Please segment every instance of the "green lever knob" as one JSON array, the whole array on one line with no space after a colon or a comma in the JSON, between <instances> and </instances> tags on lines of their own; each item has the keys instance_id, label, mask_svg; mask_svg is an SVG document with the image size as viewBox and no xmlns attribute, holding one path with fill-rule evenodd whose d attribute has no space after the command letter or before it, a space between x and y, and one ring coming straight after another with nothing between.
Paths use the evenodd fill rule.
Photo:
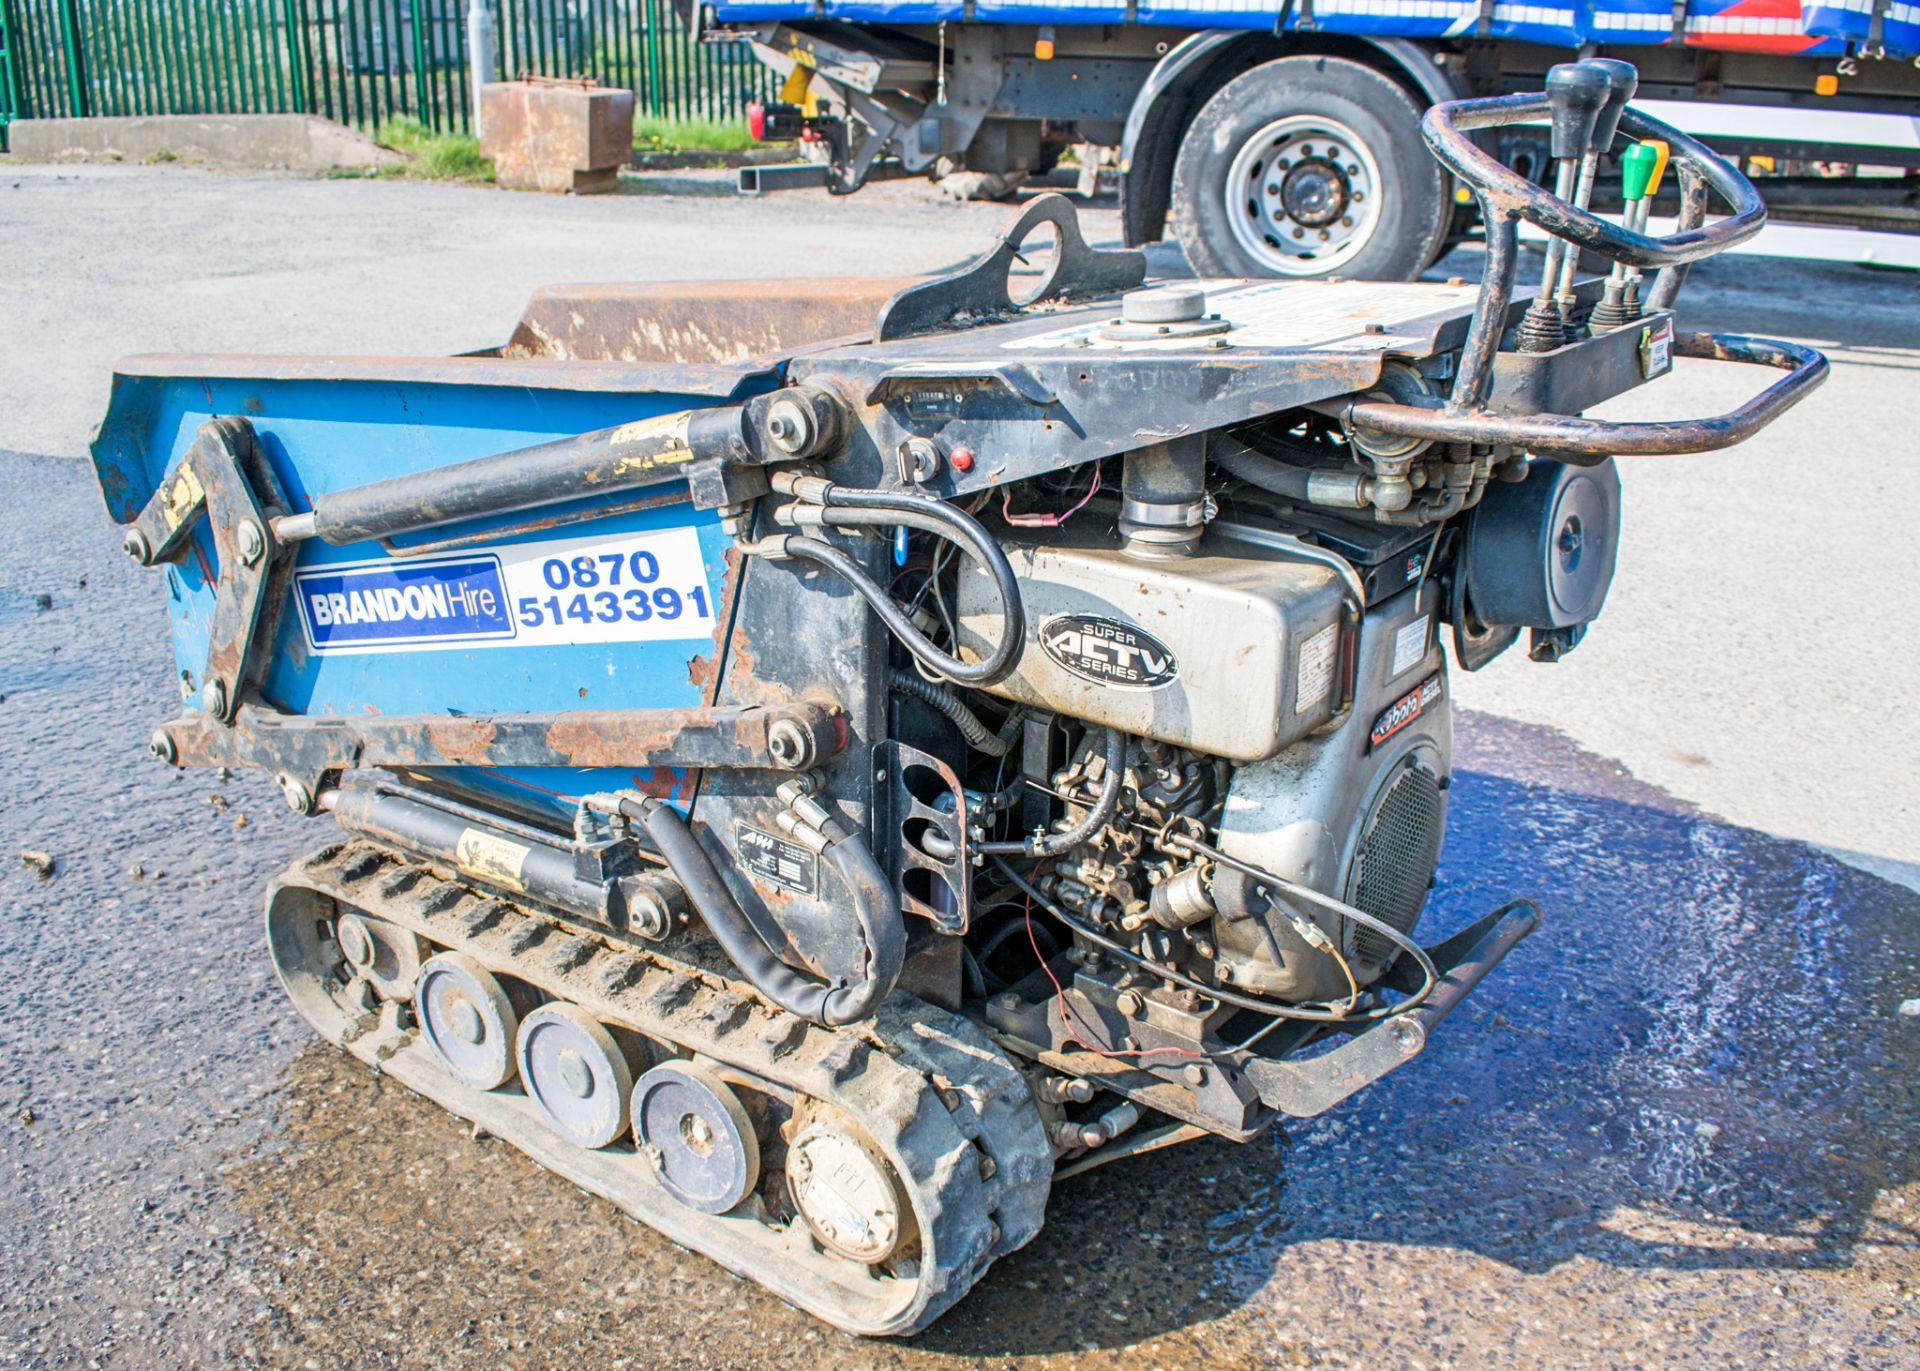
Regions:
<instances>
[{"instance_id":1,"label":"green lever knob","mask_svg":"<svg viewBox=\"0 0 1920 1371\"><path fill-rule=\"evenodd\" d=\"M1659 169L1660 158L1658 150L1649 142L1638 142L1629 147L1622 156L1623 172L1623 197L1630 202L1640 201L1649 194L1651 185Z\"/></svg>"}]
</instances>

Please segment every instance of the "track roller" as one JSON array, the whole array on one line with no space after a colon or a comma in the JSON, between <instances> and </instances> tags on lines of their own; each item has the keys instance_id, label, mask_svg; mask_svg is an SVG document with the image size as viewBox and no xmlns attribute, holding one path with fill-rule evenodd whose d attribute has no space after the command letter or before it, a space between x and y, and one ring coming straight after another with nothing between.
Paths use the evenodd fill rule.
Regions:
<instances>
[{"instance_id":1,"label":"track roller","mask_svg":"<svg viewBox=\"0 0 1920 1371\"><path fill-rule=\"evenodd\" d=\"M740 1203L759 1184L760 1151L752 1120L732 1089L707 1067L695 1062L672 1060L652 1068L635 1085L632 1110L635 1141L664 1188L683 1204L706 1214L726 1213Z\"/></svg>"},{"instance_id":2,"label":"track roller","mask_svg":"<svg viewBox=\"0 0 1920 1371\"><path fill-rule=\"evenodd\" d=\"M896 989L873 1022L857 1032L824 1030L759 999L751 988L673 954L711 955L696 941L641 948L588 937L551 915L451 879L390 850L362 840L334 843L297 862L269 888L266 927L276 969L293 1002L326 1039L523 1152L535 1162L834 1325L862 1335L909 1335L950 1307L994 1260L1022 1245L1040 1227L1053 1168L1052 1148L1023 1073L974 1023ZM349 914L404 930L437 952L421 970L413 1015L370 1003L371 986L338 945L338 926ZM761 1148L780 1148L798 1143L811 1184L780 1173L805 1220L771 1197ZM515 1044L474 1086L452 1068L478 1045ZM640 1146L638 1159L620 1135L630 1127Z\"/></svg>"},{"instance_id":3,"label":"track roller","mask_svg":"<svg viewBox=\"0 0 1920 1371\"><path fill-rule=\"evenodd\" d=\"M424 1038L445 1069L464 1085L481 1090L497 1088L513 1078L516 1068L514 1048L520 1022L507 994L496 978L467 955L446 951L431 958L420 970L415 991L417 1019Z\"/></svg>"},{"instance_id":4,"label":"track roller","mask_svg":"<svg viewBox=\"0 0 1920 1371\"><path fill-rule=\"evenodd\" d=\"M596 1149L612 1143L626 1129L633 1084L632 1070L607 1027L575 1005L556 1002L540 1006L521 1023L517 1051L523 1088L552 1128L580 1148Z\"/></svg>"}]
</instances>

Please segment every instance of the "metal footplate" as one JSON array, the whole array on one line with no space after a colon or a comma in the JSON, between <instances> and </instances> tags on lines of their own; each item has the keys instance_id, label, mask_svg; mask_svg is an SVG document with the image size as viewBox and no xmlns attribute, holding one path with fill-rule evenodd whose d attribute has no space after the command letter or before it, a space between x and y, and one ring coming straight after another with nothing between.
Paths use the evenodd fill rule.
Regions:
<instances>
[{"instance_id":1,"label":"metal footplate","mask_svg":"<svg viewBox=\"0 0 1920 1371\"><path fill-rule=\"evenodd\" d=\"M963 1295L995 1259L1024 1245L1041 1227L1052 1174L1052 1152L1026 1080L970 1021L898 992L867 1033L822 1030L774 1007L722 972L586 935L547 913L467 887L369 842L335 843L292 865L268 890L267 933L278 973L292 1000L322 1036L668 1236L841 1328L866 1335L900 1335L922 1330ZM706 1213L673 1194L624 1123L612 1144L589 1148L563 1137L517 1081L484 1091L455 1080L414 1022L413 979L421 963L445 951L547 1001L521 1022L576 1018L588 1035L609 1025L641 1063L728 1083L754 1100L766 1144L785 1152L804 1118L827 1113L849 1122L885 1163L900 1201L899 1244L888 1260L874 1265L833 1252L837 1243L754 1188L724 1213ZM824 1162L845 1163L837 1143L818 1152Z\"/></svg>"}]
</instances>

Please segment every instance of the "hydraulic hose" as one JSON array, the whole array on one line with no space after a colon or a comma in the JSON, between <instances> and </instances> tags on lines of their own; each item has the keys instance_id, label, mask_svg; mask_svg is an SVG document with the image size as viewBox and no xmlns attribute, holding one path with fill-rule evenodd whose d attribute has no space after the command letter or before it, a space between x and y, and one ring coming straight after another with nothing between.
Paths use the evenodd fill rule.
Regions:
<instances>
[{"instance_id":1,"label":"hydraulic hose","mask_svg":"<svg viewBox=\"0 0 1920 1371\"><path fill-rule=\"evenodd\" d=\"M974 851L987 855L1023 855L1035 858L1059 856L1091 837L1110 821L1117 810L1124 781L1126 735L1116 728L1107 728L1103 751L1105 770L1101 789L1092 808L1079 822L1064 832L1031 834L1025 839L975 844Z\"/></svg>"},{"instance_id":2,"label":"hydraulic hose","mask_svg":"<svg viewBox=\"0 0 1920 1371\"><path fill-rule=\"evenodd\" d=\"M1311 470L1269 458L1246 446L1224 439L1213 444L1208 459L1232 476L1263 491L1300 503L1307 502Z\"/></svg>"},{"instance_id":3,"label":"hydraulic hose","mask_svg":"<svg viewBox=\"0 0 1920 1371\"><path fill-rule=\"evenodd\" d=\"M1293 503L1352 509L1367 508L1371 498L1370 480L1364 473L1294 465L1225 437L1209 447L1209 460L1218 468L1249 485ZM1305 460L1314 455L1302 449L1288 448Z\"/></svg>"},{"instance_id":4,"label":"hydraulic hose","mask_svg":"<svg viewBox=\"0 0 1920 1371\"><path fill-rule=\"evenodd\" d=\"M914 697L929 705L954 723L970 747L991 757L1005 757L1010 744L987 727L974 712L951 691L909 672L896 670L889 677L894 690Z\"/></svg>"},{"instance_id":5,"label":"hydraulic hose","mask_svg":"<svg viewBox=\"0 0 1920 1371\"><path fill-rule=\"evenodd\" d=\"M1013 608L1005 615L1001 641L985 660L970 663L942 651L928 639L896 605L883 587L874 581L852 557L822 540L796 535L764 541L781 543L786 556L816 563L840 576L866 601L887 628L915 658L940 675L964 685L981 686L997 683L1010 673L1019 652L1025 625L1016 590L1012 599L1004 602Z\"/></svg>"},{"instance_id":6,"label":"hydraulic hose","mask_svg":"<svg viewBox=\"0 0 1920 1371\"><path fill-rule=\"evenodd\" d=\"M1025 619L1018 583L1004 551L975 518L941 500L916 494L845 489L819 478L801 478L792 484L802 502L783 507L775 516L796 526L916 528L951 542L992 576L1001 605L1001 629L997 643L983 660L971 664L940 650L895 607L889 594L850 557L820 540L799 536L785 538L785 553L824 566L849 583L867 602L904 647L931 670L965 686L994 685L1010 674L1024 645Z\"/></svg>"},{"instance_id":7,"label":"hydraulic hose","mask_svg":"<svg viewBox=\"0 0 1920 1371\"><path fill-rule=\"evenodd\" d=\"M864 978L852 984L823 982L789 967L774 954L746 918L706 851L677 810L654 798L621 796L618 808L629 818L640 823L722 949L754 986L776 1004L800 1017L829 1026L849 1024L870 1016L895 986L904 962L905 930L893 891L868 848L854 836L842 836L828 844L825 853L853 895L856 915L867 948Z\"/></svg>"}]
</instances>

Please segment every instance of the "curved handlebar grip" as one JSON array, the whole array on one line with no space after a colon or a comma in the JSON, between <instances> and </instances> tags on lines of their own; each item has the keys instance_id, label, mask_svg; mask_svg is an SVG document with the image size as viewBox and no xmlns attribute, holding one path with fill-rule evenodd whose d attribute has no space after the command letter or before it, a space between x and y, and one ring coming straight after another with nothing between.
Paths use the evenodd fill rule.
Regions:
<instances>
[{"instance_id":1,"label":"curved handlebar grip","mask_svg":"<svg viewBox=\"0 0 1920 1371\"><path fill-rule=\"evenodd\" d=\"M1436 410L1389 402L1361 400L1348 404L1342 416L1351 426L1393 436L1447 442L1511 444L1535 455L1550 455L1577 465L1593 464L1612 456L1679 455L1717 450L1741 442L1791 408L1825 380L1829 366L1823 354L1799 344L1735 334L1681 333L1675 338L1675 356L1748 364L1783 370L1789 373L1729 413L1708 418L1647 422L1625 422L1555 414L1521 416Z\"/></svg>"},{"instance_id":2,"label":"curved handlebar grip","mask_svg":"<svg viewBox=\"0 0 1920 1371\"><path fill-rule=\"evenodd\" d=\"M1589 146L1592 151L1603 154L1612 147L1623 114L1637 87L1637 71L1632 64L1616 59L1592 58L1581 64L1600 69L1607 80L1608 93L1597 120Z\"/></svg>"},{"instance_id":3,"label":"curved handlebar grip","mask_svg":"<svg viewBox=\"0 0 1920 1371\"><path fill-rule=\"evenodd\" d=\"M1594 63L1563 63L1552 67L1547 74L1545 85L1552 116L1551 152L1554 158L1563 160L1581 157L1590 146L1596 125L1609 98L1611 86L1607 74Z\"/></svg>"},{"instance_id":4,"label":"curved handlebar grip","mask_svg":"<svg viewBox=\"0 0 1920 1371\"><path fill-rule=\"evenodd\" d=\"M1554 236L1564 238L1619 262L1648 269L1680 266L1720 252L1749 239L1766 224L1766 209L1754 186L1730 164L1700 141L1630 107L1623 112L1620 125L1633 137L1666 141L1673 160L1725 203L1730 216L1710 226L1684 226L1660 239L1625 229L1561 199L1501 163L1475 143L1470 134L1480 130L1538 121L1554 111L1548 95L1539 93L1448 102L1432 107L1423 120L1423 134L1438 159L1475 189L1487 208L1490 227L1493 217L1524 218Z\"/></svg>"}]
</instances>

